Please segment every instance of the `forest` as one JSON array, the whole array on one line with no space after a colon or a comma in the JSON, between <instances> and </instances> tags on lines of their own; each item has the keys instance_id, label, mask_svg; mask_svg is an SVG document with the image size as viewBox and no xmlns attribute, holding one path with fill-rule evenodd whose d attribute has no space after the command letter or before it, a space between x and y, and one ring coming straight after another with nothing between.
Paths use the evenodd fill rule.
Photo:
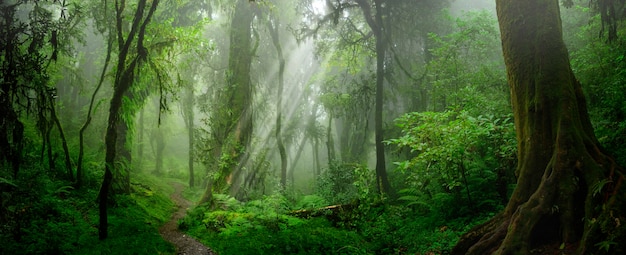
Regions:
<instances>
[{"instance_id":1,"label":"forest","mask_svg":"<svg viewBox=\"0 0 626 255\"><path fill-rule=\"evenodd\" d=\"M626 153L626 0L89 0L1 0L0 9L0 254L477 254L626 254L626 189L624 184Z\"/></svg>"}]
</instances>

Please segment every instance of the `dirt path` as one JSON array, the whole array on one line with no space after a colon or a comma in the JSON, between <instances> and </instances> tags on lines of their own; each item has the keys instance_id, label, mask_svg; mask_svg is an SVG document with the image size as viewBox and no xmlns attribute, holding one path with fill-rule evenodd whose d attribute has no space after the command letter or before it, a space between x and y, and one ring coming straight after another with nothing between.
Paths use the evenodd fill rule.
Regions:
<instances>
[{"instance_id":1,"label":"dirt path","mask_svg":"<svg viewBox=\"0 0 626 255\"><path fill-rule=\"evenodd\" d=\"M183 198L181 194L184 188L182 184L175 182L170 183L175 189L174 193L170 197L178 207L178 210L174 213L169 221L161 227L159 229L160 235L167 241L172 243L176 248L176 254L181 255L216 255L210 249L191 237L186 235L177 228L178 220L184 217L187 209L191 204L190 202Z\"/></svg>"}]
</instances>

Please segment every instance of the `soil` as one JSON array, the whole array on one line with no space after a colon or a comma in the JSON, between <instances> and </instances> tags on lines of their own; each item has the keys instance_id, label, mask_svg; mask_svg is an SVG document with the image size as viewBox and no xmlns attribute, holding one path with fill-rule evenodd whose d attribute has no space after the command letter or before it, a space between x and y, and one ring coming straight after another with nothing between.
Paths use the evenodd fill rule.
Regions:
<instances>
[{"instance_id":1,"label":"soil","mask_svg":"<svg viewBox=\"0 0 626 255\"><path fill-rule=\"evenodd\" d=\"M176 254L181 255L214 255L216 254L207 247L193 238L180 231L178 228L178 220L183 218L186 214L187 209L188 209L192 203L183 198L181 194L184 188L183 184L174 182L170 183L174 187L175 191L170 197L178 207L178 210L174 213L169 221L159 228L160 235L167 241L173 244L176 248Z\"/></svg>"}]
</instances>

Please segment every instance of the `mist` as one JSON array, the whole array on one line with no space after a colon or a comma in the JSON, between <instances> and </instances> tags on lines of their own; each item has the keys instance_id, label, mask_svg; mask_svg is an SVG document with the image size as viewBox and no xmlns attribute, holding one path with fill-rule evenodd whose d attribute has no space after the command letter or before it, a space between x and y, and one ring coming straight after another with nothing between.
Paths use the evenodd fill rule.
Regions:
<instances>
[{"instance_id":1,"label":"mist","mask_svg":"<svg viewBox=\"0 0 626 255\"><path fill-rule=\"evenodd\" d=\"M500 215L514 219L512 203L531 199L531 194L519 199L520 165L524 118L531 114L520 113L519 104L538 105L520 101L520 88L543 85L544 75L526 84L513 79L537 73L571 73L575 97L585 102L583 121L594 145L615 153L615 165L624 165L623 128L622 85L621 17L603 17L599 6L577 1L560 3L541 22L556 22L547 28L559 27L558 32L545 32L535 38L554 38L542 44L515 33L543 31L544 26L513 28L500 25L512 0L502 0L496 16L496 0L339 0L131 1L35 1L13 0L0 2L1 52L0 125L0 239L0 253L59 254L113 253L148 254L464 254L461 250L486 242L471 243L466 231ZM558 234L545 234L546 242L528 241L532 249L574 249L583 232L596 228L575 225L576 240L561 240ZM519 75L510 65L516 61L536 65ZM559 72L556 66L536 67L555 59L569 60ZM592 183L614 184L612 175L598 174ZM609 241L600 247L616 252L623 248ZM543 53L507 54L518 47ZM513 35L530 46L526 48L507 41ZM558 51L568 57L535 60ZM571 214L583 219L586 207ZM519 6L538 9L534 1ZM570 98L563 93L549 98ZM584 178L578 171L570 179ZM598 195L606 190L596 185ZM570 196L581 198L587 191ZM610 230L605 239L615 238Z\"/></svg>"}]
</instances>

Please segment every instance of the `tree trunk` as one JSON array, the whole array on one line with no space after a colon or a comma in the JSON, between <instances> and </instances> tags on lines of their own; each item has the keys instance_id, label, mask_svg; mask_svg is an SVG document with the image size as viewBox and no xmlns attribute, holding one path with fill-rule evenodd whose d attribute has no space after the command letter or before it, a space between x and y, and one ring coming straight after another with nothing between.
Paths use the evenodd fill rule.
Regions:
<instances>
[{"instance_id":1,"label":"tree trunk","mask_svg":"<svg viewBox=\"0 0 626 255\"><path fill-rule=\"evenodd\" d=\"M314 169L314 177L316 181L318 178L321 174L321 167L319 157L319 140L318 138L314 138L314 142L312 143L312 147L314 159L315 168Z\"/></svg>"},{"instance_id":2,"label":"tree trunk","mask_svg":"<svg viewBox=\"0 0 626 255\"><path fill-rule=\"evenodd\" d=\"M365 0L357 0L365 18L375 37L376 41L376 61L377 65L376 78L375 115L375 136L376 158L376 166L377 186L380 193L389 193L391 189L386 170L384 146L383 142L384 138L383 131L383 120L382 116L383 108L384 80L385 71L384 68L384 64L386 48L386 38L383 25L383 0L374 0L374 4L376 11L373 17L370 4Z\"/></svg>"},{"instance_id":3,"label":"tree trunk","mask_svg":"<svg viewBox=\"0 0 626 255\"><path fill-rule=\"evenodd\" d=\"M135 162L137 171L141 171L143 168L144 151L145 143L144 145L145 139L145 110L143 106L140 110L139 115L138 126L138 130L136 130L137 136L137 156Z\"/></svg>"},{"instance_id":4,"label":"tree trunk","mask_svg":"<svg viewBox=\"0 0 626 255\"><path fill-rule=\"evenodd\" d=\"M216 118L218 123L213 128L216 138L216 149L217 155L215 168L217 172L209 182L200 203L212 202L213 192L222 192L229 188L231 175L246 164L243 159L248 159L246 155L251 139L253 126L251 105L252 101L252 86L250 78L251 63L253 52L251 40L252 36L250 27L254 17L252 6L256 3L246 0L237 0L234 15L231 20L229 61L226 79L226 88L220 97L222 109L218 109Z\"/></svg>"},{"instance_id":5,"label":"tree trunk","mask_svg":"<svg viewBox=\"0 0 626 255\"><path fill-rule=\"evenodd\" d=\"M278 86L276 94L277 98L277 106L276 104L277 114L275 124L275 134L281 162L281 189L285 190L287 186L287 155L281 132L282 128L282 102L284 83L285 60L282 49L279 36L279 27L280 23L277 17L272 21L268 21L268 26L274 47L275 47L279 64L278 73Z\"/></svg>"},{"instance_id":6,"label":"tree trunk","mask_svg":"<svg viewBox=\"0 0 626 255\"><path fill-rule=\"evenodd\" d=\"M292 160L291 164L289 168L289 172L288 176L292 183L292 186L295 182L295 177L294 172L295 174L295 168L300 158L308 139L308 137L305 133L302 139L299 144L298 149L295 156Z\"/></svg>"},{"instance_id":7,"label":"tree trunk","mask_svg":"<svg viewBox=\"0 0 626 255\"><path fill-rule=\"evenodd\" d=\"M91 97L88 110L87 115L85 122L81 128L79 132L79 153L77 162L76 179L76 189L81 188L82 184L83 176L83 167L82 163L84 155L84 133L91 122L92 118L92 112L96 96L100 89L104 81L106 74L111 57L112 49L114 38L110 33L107 40L107 52L105 60L104 65L100 74L99 80L97 85ZM111 33L111 31L108 32Z\"/></svg>"},{"instance_id":8,"label":"tree trunk","mask_svg":"<svg viewBox=\"0 0 626 255\"><path fill-rule=\"evenodd\" d=\"M156 128L156 130L154 134L154 137L156 145L155 165L154 174L158 176L162 176L163 174L163 152L165 148L165 140L163 132L163 127L159 124Z\"/></svg>"},{"instance_id":9,"label":"tree trunk","mask_svg":"<svg viewBox=\"0 0 626 255\"><path fill-rule=\"evenodd\" d=\"M193 84L188 84L186 90L186 94L185 101L183 104L183 115L185 122L188 134L188 159L189 181L189 187L194 187L195 182L194 169L194 115L194 91Z\"/></svg>"},{"instance_id":10,"label":"tree trunk","mask_svg":"<svg viewBox=\"0 0 626 255\"><path fill-rule=\"evenodd\" d=\"M51 116L52 119L56 125L61 139L63 151L64 151L65 167L66 165L67 176L70 181L74 181L74 178L72 166L68 147L67 142L64 131L60 122L56 114L56 111L54 102L54 98L51 98L50 104Z\"/></svg>"},{"instance_id":11,"label":"tree trunk","mask_svg":"<svg viewBox=\"0 0 626 255\"><path fill-rule=\"evenodd\" d=\"M604 241L623 240L625 231L614 231L624 219L623 214L624 198L623 190L617 194L623 179L622 171L602 149L594 135L587 111L583 92L570 67L567 50L563 42L558 0L496 0L504 55L512 98L518 144L518 165L516 171L518 182L506 208L502 213L489 221L474 228L464 235L453 250L452 254L529 254L534 249L542 247L575 247L576 254L603 253L597 244ZM606 252L613 254L624 252L623 244L613 243Z\"/></svg>"},{"instance_id":12,"label":"tree trunk","mask_svg":"<svg viewBox=\"0 0 626 255\"><path fill-rule=\"evenodd\" d=\"M130 123L120 117L120 118L117 124L116 153L116 160L113 176L113 185L115 194L130 194L130 172L132 160L132 156L130 148L131 141L128 140L130 136L128 135Z\"/></svg>"},{"instance_id":13,"label":"tree trunk","mask_svg":"<svg viewBox=\"0 0 626 255\"><path fill-rule=\"evenodd\" d=\"M335 148L334 141L332 131L332 123L333 117L332 113L328 113L328 124L326 132L326 136L327 140L326 144L327 146L327 152L328 164L329 168L330 166L335 159L335 151L334 146Z\"/></svg>"},{"instance_id":14,"label":"tree trunk","mask_svg":"<svg viewBox=\"0 0 626 255\"><path fill-rule=\"evenodd\" d=\"M118 55L117 69L115 77L114 90L110 103L108 122L105 140L106 151L105 156L105 171L102 184L98 195L99 209L99 239L106 239L108 235L108 221L107 208L110 188L112 183L116 157L117 126L120 120L120 110L122 106L122 98L132 85L136 69L140 61L145 58L146 50L143 45L144 36L147 24L149 23L158 5L159 0L152 0L149 11L144 17L144 13L147 4L147 0L139 0L130 31L125 40L122 29L123 19L122 9L116 9L116 18L117 38L119 50ZM129 62L127 58L129 53L132 41L136 39L136 43L138 56ZM121 3L116 1L116 7Z\"/></svg>"}]
</instances>

